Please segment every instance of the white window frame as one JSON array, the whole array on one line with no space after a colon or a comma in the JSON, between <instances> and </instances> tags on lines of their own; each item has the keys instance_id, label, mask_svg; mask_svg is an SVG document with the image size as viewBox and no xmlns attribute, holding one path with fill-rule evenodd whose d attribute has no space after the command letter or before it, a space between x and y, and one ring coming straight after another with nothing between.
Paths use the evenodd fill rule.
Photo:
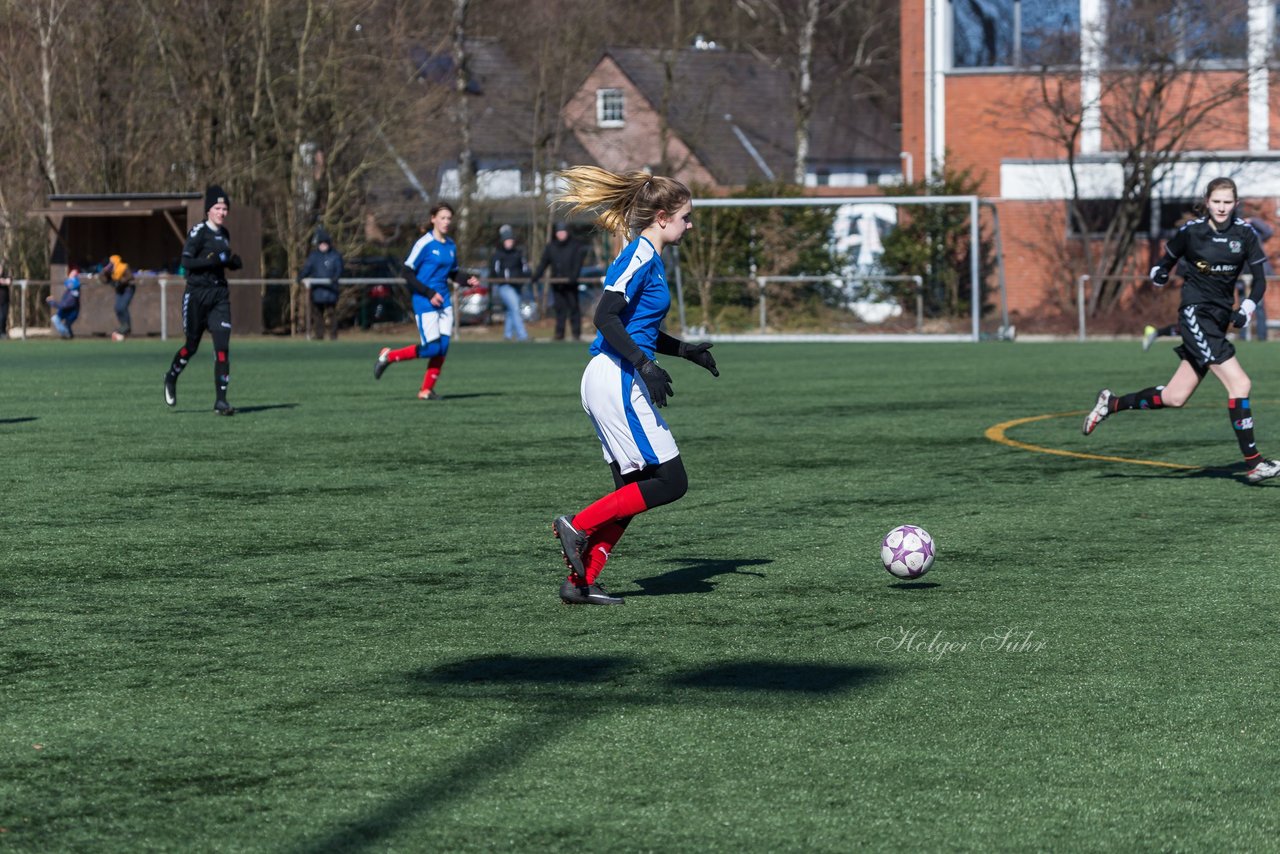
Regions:
<instances>
[{"instance_id":1,"label":"white window frame","mask_svg":"<svg viewBox=\"0 0 1280 854\"><path fill-rule=\"evenodd\" d=\"M597 126L601 128L620 128L625 126L625 97L622 89L614 88L601 88L596 91L596 110Z\"/></svg>"}]
</instances>

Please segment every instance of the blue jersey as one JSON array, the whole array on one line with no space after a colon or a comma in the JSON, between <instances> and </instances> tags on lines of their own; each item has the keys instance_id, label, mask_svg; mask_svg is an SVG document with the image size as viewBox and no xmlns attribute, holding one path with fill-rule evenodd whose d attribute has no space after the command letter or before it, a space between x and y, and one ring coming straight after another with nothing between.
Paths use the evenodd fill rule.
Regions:
<instances>
[{"instance_id":1,"label":"blue jersey","mask_svg":"<svg viewBox=\"0 0 1280 854\"><path fill-rule=\"evenodd\" d=\"M441 242L434 235L434 231L428 231L414 244L404 264L414 270L418 281L440 294L445 302L438 308L433 306L428 298L417 293L412 294L414 312L420 314L429 311L439 311L451 305L449 279L455 276L457 271L456 246L453 240L447 237Z\"/></svg>"},{"instance_id":2,"label":"blue jersey","mask_svg":"<svg viewBox=\"0 0 1280 854\"><path fill-rule=\"evenodd\" d=\"M647 238L638 237L626 246L610 266L605 277L604 290L622 293L628 303L619 316L627 333L647 356L652 359L661 325L670 307L671 297L661 256ZM603 334L598 333L589 350L593 356L602 353L616 357L621 357L604 339Z\"/></svg>"}]
</instances>

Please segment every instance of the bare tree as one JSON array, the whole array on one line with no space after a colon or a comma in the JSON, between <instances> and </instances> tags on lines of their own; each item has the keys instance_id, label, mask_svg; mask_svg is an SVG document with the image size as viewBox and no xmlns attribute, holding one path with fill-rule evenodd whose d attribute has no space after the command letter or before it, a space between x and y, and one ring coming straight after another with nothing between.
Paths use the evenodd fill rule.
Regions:
<instances>
[{"instance_id":1,"label":"bare tree","mask_svg":"<svg viewBox=\"0 0 1280 854\"><path fill-rule=\"evenodd\" d=\"M1188 150L1208 133L1239 130L1239 111L1225 108L1243 103L1248 91L1248 70L1220 68L1221 44L1181 40L1176 29L1169 34L1166 4L1152 0L1137 0L1125 6L1115 6L1103 31L1084 34L1103 47L1096 98L1082 96L1079 71L1065 72L1060 65L1042 64L1034 100L1022 106L1045 120L1032 123L1064 154L1070 180L1069 229L1079 232L1078 257L1062 259L1098 283L1091 294L1091 312L1111 310L1126 290L1126 283L1116 277L1134 269L1134 252L1157 189ZM1104 146L1103 158L1121 167L1121 180L1113 204L1097 205L1084 187L1084 171L1091 165L1081 153L1082 139L1093 120ZM1150 238L1159 240L1158 223L1150 224Z\"/></svg>"},{"instance_id":2,"label":"bare tree","mask_svg":"<svg viewBox=\"0 0 1280 854\"><path fill-rule=\"evenodd\" d=\"M846 93L844 99L827 99L838 109L855 109L858 102L870 98L887 102L891 110L896 89L897 5L881 0L736 0L735 5L747 14L756 25L746 36L748 47L759 57L786 68L791 79L795 124L795 153L792 182L804 184L811 144L813 118L817 96L813 80L819 75L825 83L821 90Z\"/></svg>"}]
</instances>

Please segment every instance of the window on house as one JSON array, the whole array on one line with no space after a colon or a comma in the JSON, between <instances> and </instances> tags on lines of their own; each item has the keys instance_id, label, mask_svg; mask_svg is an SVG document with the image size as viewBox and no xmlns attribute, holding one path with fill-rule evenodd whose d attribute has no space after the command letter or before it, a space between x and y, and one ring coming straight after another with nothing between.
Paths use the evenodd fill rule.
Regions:
<instances>
[{"instance_id":1,"label":"window on house","mask_svg":"<svg viewBox=\"0 0 1280 854\"><path fill-rule=\"evenodd\" d=\"M1013 67L1072 64L1079 63L1080 9L1077 0L952 0L953 68Z\"/></svg>"},{"instance_id":2,"label":"window on house","mask_svg":"<svg viewBox=\"0 0 1280 854\"><path fill-rule=\"evenodd\" d=\"M1241 63L1247 59L1248 43L1248 0L1111 0L1107 0L1106 60L1114 65L1195 64L1205 62Z\"/></svg>"},{"instance_id":3,"label":"window on house","mask_svg":"<svg viewBox=\"0 0 1280 854\"><path fill-rule=\"evenodd\" d=\"M624 101L624 96L621 89L598 89L596 98L597 126L604 128L613 128L625 126Z\"/></svg>"}]
</instances>

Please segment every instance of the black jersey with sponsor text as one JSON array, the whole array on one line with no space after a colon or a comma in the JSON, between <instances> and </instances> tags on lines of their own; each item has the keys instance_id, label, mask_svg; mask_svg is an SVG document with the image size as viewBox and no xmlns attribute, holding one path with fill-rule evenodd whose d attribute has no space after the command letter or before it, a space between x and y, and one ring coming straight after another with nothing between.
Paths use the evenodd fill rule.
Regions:
<instances>
[{"instance_id":1,"label":"black jersey with sponsor text","mask_svg":"<svg viewBox=\"0 0 1280 854\"><path fill-rule=\"evenodd\" d=\"M1261 264L1266 259L1254 229L1243 219L1235 218L1221 231L1216 230L1208 218L1200 218L1187 222L1167 243L1168 255L1185 260L1185 277L1181 295L1181 305L1209 304L1230 310L1234 305L1234 286L1245 265Z\"/></svg>"},{"instance_id":2,"label":"black jersey with sponsor text","mask_svg":"<svg viewBox=\"0 0 1280 854\"><path fill-rule=\"evenodd\" d=\"M227 263L222 260L221 255L231 255L229 231L224 227L213 227L206 221L202 221L190 229L183 249L181 261L187 273L187 284L191 287L227 287L226 273Z\"/></svg>"}]
</instances>

